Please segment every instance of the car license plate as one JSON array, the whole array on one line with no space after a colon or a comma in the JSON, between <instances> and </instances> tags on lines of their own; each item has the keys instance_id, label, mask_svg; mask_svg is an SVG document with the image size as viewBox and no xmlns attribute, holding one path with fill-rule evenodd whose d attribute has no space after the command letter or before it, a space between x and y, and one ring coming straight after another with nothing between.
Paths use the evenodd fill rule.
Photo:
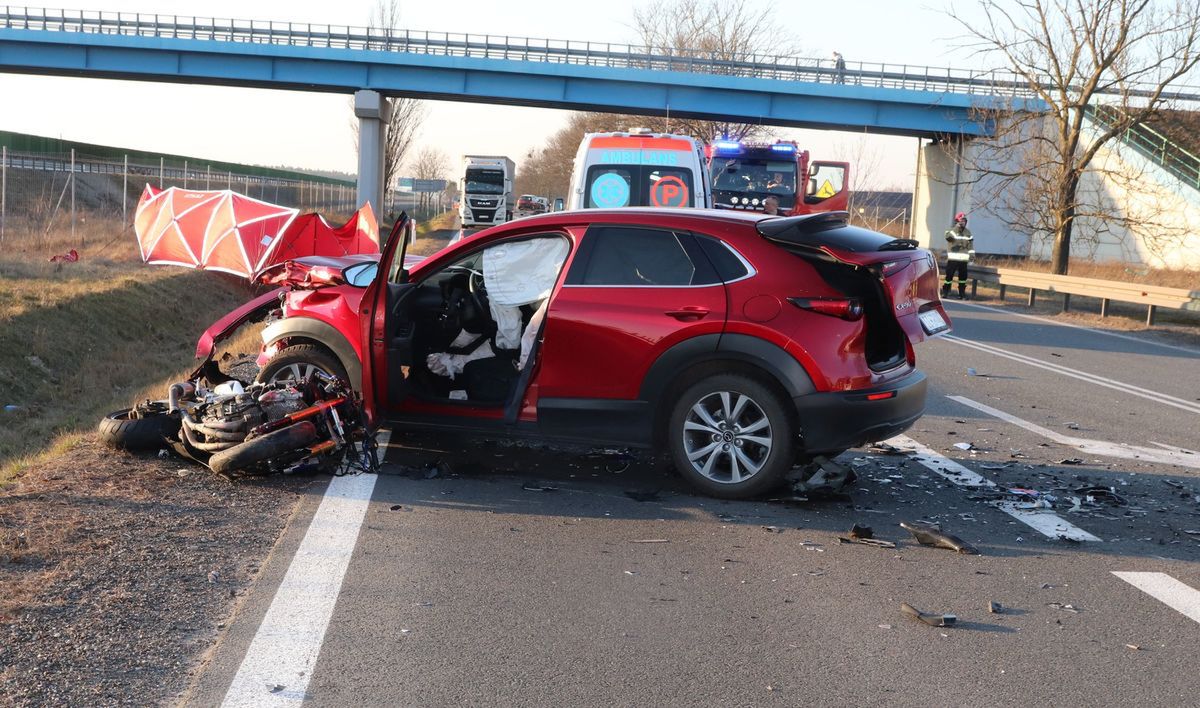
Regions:
<instances>
[{"instance_id":1,"label":"car license plate","mask_svg":"<svg viewBox=\"0 0 1200 708\"><path fill-rule=\"evenodd\" d=\"M927 334L935 334L948 328L948 326L943 317L935 310L929 310L919 314L919 318Z\"/></svg>"}]
</instances>

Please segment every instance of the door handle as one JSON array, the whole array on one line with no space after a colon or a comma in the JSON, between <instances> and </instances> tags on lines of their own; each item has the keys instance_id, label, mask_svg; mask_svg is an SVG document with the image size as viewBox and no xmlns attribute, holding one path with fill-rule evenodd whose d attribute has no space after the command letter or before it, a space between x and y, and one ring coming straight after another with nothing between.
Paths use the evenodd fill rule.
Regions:
<instances>
[{"instance_id":1,"label":"door handle","mask_svg":"<svg viewBox=\"0 0 1200 708\"><path fill-rule=\"evenodd\" d=\"M680 321L696 321L704 318L710 311L709 309L695 306L686 306L676 310L669 310L663 313Z\"/></svg>"}]
</instances>

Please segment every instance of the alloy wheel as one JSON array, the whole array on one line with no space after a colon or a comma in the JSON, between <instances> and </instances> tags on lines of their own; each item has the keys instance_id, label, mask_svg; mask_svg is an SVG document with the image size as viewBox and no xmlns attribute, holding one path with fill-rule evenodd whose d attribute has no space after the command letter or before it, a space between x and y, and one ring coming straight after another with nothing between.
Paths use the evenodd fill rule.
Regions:
<instances>
[{"instance_id":1,"label":"alloy wheel","mask_svg":"<svg viewBox=\"0 0 1200 708\"><path fill-rule=\"evenodd\" d=\"M735 391L718 391L706 395L692 406L683 422L683 440L685 453L695 471L712 481L723 484L738 484L761 472L769 459L773 443L772 429L768 418L762 407L749 396Z\"/></svg>"}]
</instances>

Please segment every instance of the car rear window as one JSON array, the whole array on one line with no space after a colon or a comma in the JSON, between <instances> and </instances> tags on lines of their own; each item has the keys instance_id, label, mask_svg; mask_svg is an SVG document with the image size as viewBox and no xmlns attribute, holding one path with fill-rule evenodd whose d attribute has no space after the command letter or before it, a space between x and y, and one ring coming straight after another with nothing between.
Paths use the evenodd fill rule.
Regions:
<instances>
[{"instance_id":1,"label":"car rear window","mask_svg":"<svg viewBox=\"0 0 1200 708\"><path fill-rule=\"evenodd\" d=\"M717 275L697 247L691 235L658 229L631 227L594 227L588 231L580 256L568 277L567 284L598 286L639 286L643 287L698 286L719 282Z\"/></svg>"}]
</instances>

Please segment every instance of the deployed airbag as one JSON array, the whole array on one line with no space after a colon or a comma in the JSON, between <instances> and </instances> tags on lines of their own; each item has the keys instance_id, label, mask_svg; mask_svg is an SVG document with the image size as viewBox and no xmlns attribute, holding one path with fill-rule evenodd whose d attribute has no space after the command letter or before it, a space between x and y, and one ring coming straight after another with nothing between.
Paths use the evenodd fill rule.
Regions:
<instances>
[{"instance_id":1,"label":"deployed airbag","mask_svg":"<svg viewBox=\"0 0 1200 708\"><path fill-rule=\"evenodd\" d=\"M486 249L483 254L483 270L492 316L497 325L496 346L503 349L515 349L521 345L522 325L519 307L549 298L568 251L567 241L559 236L502 244Z\"/></svg>"}]
</instances>

